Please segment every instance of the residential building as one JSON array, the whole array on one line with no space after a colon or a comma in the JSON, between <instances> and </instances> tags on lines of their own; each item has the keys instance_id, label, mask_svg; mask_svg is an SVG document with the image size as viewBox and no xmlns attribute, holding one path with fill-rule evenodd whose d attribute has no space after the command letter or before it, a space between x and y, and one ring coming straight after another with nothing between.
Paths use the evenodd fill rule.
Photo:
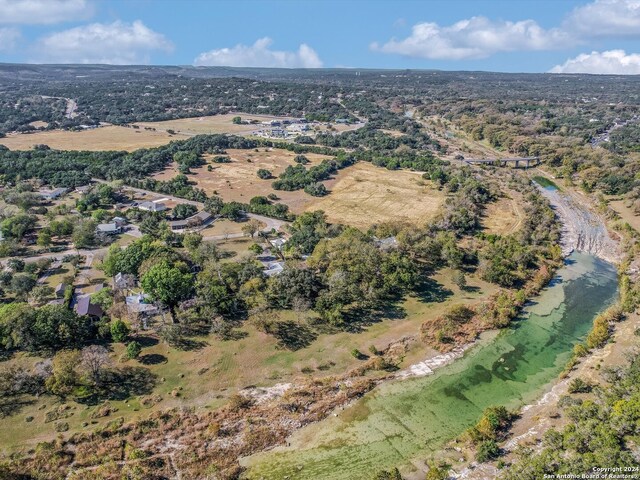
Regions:
<instances>
[{"instance_id":1,"label":"residential building","mask_svg":"<svg viewBox=\"0 0 640 480\"><path fill-rule=\"evenodd\" d=\"M129 289L135 287L136 283L135 275L120 272L115 275L113 279L114 287L121 290Z\"/></svg>"},{"instance_id":2,"label":"residential building","mask_svg":"<svg viewBox=\"0 0 640 480\"><path fill-rule=\"evenodd\" d=\"M128 222L126 218L118 216L112 219L112 222L116 224L119 228L122 228L127 225Z\"/></svg>"},{"instance_id":3,"label":"residential building","mask_svg":"<svg viewBox=\"0 0 640 480\"><path fill-rule=\"evenodd\" d=\"M270 240L271 245L279 250L281 250L286 242L286 239L281 238L277 238L273 240Z\"/></svg>"},{"instance_id":4,"label":"residential building","mask_svg":"<svg viewBox=\"0 0 640 480\"><path fill-rule=\"evenodd\" d=\"M187 229L193 228L208 224L213 218L213 215L205 211L201 211L194 215L183 220L170 221L168 223L172 231L181 231Z\"/></svg>"},{"instance_id":5,"label":"residential building","mask_svg":"<svg viewBox=\"0 0 640 480\"><path fill-rule=\"evenodd\" d=\"M42 199L47 201L51 201L57 199L69 191L65 188L57 188L55 189L42 189L38 192Z\"/></svg>"},{"instance_id":6,"label":"residential building","mask_svg":"<svg viewBox=\"0 0 640 480\"><path fill-rule=\"evenodd\" d=\"M266 265L266 267L263 271L264 274L269 277L274 276L279 274L283 271L284 267L284 262L271 262Z\"/></svg>"},{"instance_id":7,"label":"residential building","mask_svg":"<svg viewBox=\"0 0 640 480\"><path fill-rule=\"evenodd\" d=\"M125 301L129 312L134 313L149 315L154 315L159 313L158 307L152 303L150 297L146 294L142 293L125 297Z\"/></svg>"},{"instance_id":8,"label":"residential building","mask_svg":"<svg viewBox=\"0 0 640 480\"><path fill-rule=\"evenodd\" d=\"M378 238L374 238L374 245L380 249L384 251L390 250L396 248L397 248L398 244L397 240L395 236L390 236L382 239Z\"/></svg>"},{"instance_id":9,"label":"residential building","mask_svg":"<svg viewBox=\"0 0 640 480\"><path fill-rule=\"evenodd\" d=\"M104 316L104 312L100 306L91 302L91 296L84 296L77 299L74 309L78 315L84 316L85 315L90 317L93 319L99 319Z\"/></svg>"},{"instance_id":10,"label":"residential building","mask_svg":"<svg viewBox=\"0 0 640 480\"><path fill-rule=\"evenodd\" d=\"M117 234L121 233L122 229L115 223L108 223L106 224L101 224L97 225L96 230L97 233L101 233L109 235Z\"/></svg>"},{"instance_id":11,"label":"residential building","mask_svg":"<svg viewBox=\"0 0 640 480\"><path fill-rule=\"evenodd\" d=\"M141 210L153 212L161 212L167 210L167 206L164 203L160 202L148 201L146 201L139 204L138 207Z\"/></svg>"}]
</instances>

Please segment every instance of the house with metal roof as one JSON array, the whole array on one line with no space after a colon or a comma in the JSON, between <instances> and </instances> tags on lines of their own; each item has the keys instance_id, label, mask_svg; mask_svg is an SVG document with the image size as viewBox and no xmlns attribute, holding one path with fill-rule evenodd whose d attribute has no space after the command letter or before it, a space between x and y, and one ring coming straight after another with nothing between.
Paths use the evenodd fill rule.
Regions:
<instances>
[{"instance_id":1,"label":"house with metal roof","mask_svg":"<svg viewBox=\"0 0 640 480\"><path fill-rule=\"evenodd\" d=\"M146 202L141 202L137 207L141 210L153 212L161 212L167 210L167 206L163 202L145 201Z\"/></svg>"},{"instance_id":2,"label":"house with metal roof","mask_svg":"<svg viewBox=\"0 0 640 480\"><path fill-rule=\"evenodd\" d=\"M122 228L119 226L114 222L113 223L99 224L96 228L96 232L111 235L118 234L122 232Z\"/></svg>"},{"instance_id":3,"label":"house with metal roof","mask_svg":"<svg viewBox=\"0 0 640 480\"><path fill-rule=\"evenodd\" d=\"M74 309L78 315L84 316L88 316L94 319L99 319L104 316L104 312L100 306L91 302L91 296L84 296L77 299Z\"/></svg>"}]
</instances>

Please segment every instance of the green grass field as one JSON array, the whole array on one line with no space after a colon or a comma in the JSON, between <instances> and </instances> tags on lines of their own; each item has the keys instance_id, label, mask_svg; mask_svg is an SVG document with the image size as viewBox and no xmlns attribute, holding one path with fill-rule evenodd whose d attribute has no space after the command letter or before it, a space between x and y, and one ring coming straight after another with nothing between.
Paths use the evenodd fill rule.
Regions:
<instances>
[{"instance_id":1,"label":"green grass field","mask_svg":"<svg viewBox=\"0 0 640 480\"><path fill-rule=\"evenodd\" d=\"M68 418L59 420L68 423L69 429L65 435L80 431L90 431L119 417L127 421L143 417L152 411L179 406L190 406L196 409L212 409L223 405L236 391L252 386L269 387L279 383L295 383L308 376L321 377L343 373L361 363L350 352L355 348L366 353L372 344L381 349L405 336L417 336L421 323L439 315L453 303L473 303L496 291L494 287L472 276L468 277L469 285L479 288L462 292L450 282L450 271L444 270L433 277L432 286L438 295L423 292L422 296L411 296L398 305L405 316L390 316L363 321L361 329L356 333L332 330L301 318L315 336L308 346L295 350L284 349L274 337L260 332L247 322L238 329L239 339L224 341L211 336L193 337L190 350L181 350L171 347L150 333L140 332L139 339L144 347L139 360L123 361L124 344L114 344L110 359L119 367L131 367L138 373L119 387L118 398L108 399L112 412L108 416L92 418L103 403L87 405L79 403L70 398L62 399L47 395L15 399L16 404L12 414L2 419L3 434L0 439L0 447L7 452L56 437L55 422L45 422L45 415L63 405L68 405ZM417 341L405 356L404 366L421 360L431 351L423 344ZM41 357L18 354L6 363L18 363L33 366ZM281 320L298 320L294 311L277 312ZM151 389L143 387L150 378L156 379Z\"/></svg>"}]
</instances>

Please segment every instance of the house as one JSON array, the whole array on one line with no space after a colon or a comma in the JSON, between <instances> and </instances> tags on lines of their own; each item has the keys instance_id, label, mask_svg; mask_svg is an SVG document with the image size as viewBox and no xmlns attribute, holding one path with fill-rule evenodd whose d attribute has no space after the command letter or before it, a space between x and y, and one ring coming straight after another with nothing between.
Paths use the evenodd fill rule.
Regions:
<instances>
[{"instance_id":1,"label":"house","mask_svg":"<svg viewBox=\"0 0 640 480\"><path fill-rule=\"evenodd\" d=\"M170 221L168 223L172 231L179 231L200 226L205 225L213 219L213 215L205 211L201 211L194 215L183 220Z\"/></svg>"},{"instance_id":2,"label":"house","mask_svg":"<svg viewBox=\"0 0 640 480\"><path fill-rule=\"evenodd\" d=\"M285 130L281 128L272 128L271 131L271 136L274 137L286 137L287 133L286 130Z\"/></svg>"},{"instance_id":3,"label":"house","mask_svg":"<svg viewBox=\"0 0 640 480\"><path fill-rule=\"evenodd\" d=\"M338 124L348 124L350 120L342 118L337 118L339 119L335 119L335 123Z\"/></svg>"},{"instance_id":4,"label":"house","mask_svg":"<svg viewBox=\"0 0 640 480\"><path fill-rule=\"evenodd\" d=\"M113 279L114 287L121 290L128 289L135 287L136 281L135 276L131 274L127 274L120 272L115 275Z\"/></svg>"},{"instance_id":5,"label":"house","mask_svg":"<svg viewBox=\"0 0 640 480\"><path fill-rule=\"evenodd\" d=\"M164 203L160 202L150 201L146 201L139 204L138 207L141 210L153 212L161 212L167 210L167 206Z\"/></svg>"},{"instance_id":6,"label":"house","mask_svg":"<svg viewBox=\"0 0 640 480\"><path fill-rule=\"evenodd\" d=\"M92 185L88 184L90 185L85 185L76 187L75 190L77 192L83 194L85 194L89 192L92 186Z\"/></svg>"},{"instance_id":7,"label":"house","mask_svg":"<svg viewBox=\"0 0 640 480\"><path fill-rule=\"evenodd\" d=\"M271 262L266 265L266 267L263 271L263 272L266 276L271 277L280 274L284 269L284 262Z\"/></svg>"},{"instance_id":8,"label":"house","mask_svg":"<svg viewBox=\"0 0 640 480\"><path fill-rule=\"evenodd\" d=\"M94 319L99 319L104 316L104 312L100 306L91 302L91 296L84 296L77 299L74 309L78 315L83 316L88 316Z\"/></svg>"},{"instance_id":9,"label":"house","mask_svg":"<svg viewBox=\"0 0 640 480\"><path fill-rule=\"evenodd\" d=\"M57 188L52 190L48 189L42 189L38 192L42 199L47 201L51 201L56 199L67 193L67 188Z\"/></svg>"},{"instance_id":10,"label":"house","mask_svg":"<svg viewBox=\"0 0 640 480\"><path fill-rule=\"evenodd\" d=\"M101 224L97 225L96 230L97 233L101 233L109 235L117 234L121 233L122 229L115 223L107 223L105 224Z\"/></svg>"},{"instance_id":11,"label":"house","mask_svg":"<svg viewBox=\"0 0 640 480\"><path fill-rule=\"evenodd\" d=\"M280 251L286 242L286 239L281 238L277 238L275 239L270 241L271 245L278 249Z\"/></svg>"},{"instance_id":12,"label":"house","mask_svg":"<svg viewBox=\"0 0 640 480\"><path fill-rule=\"evenodd\" d=\"M392 236L380 239L378 238L374 238L374 245L381 250L385 251L390 250L396 248L398 244L397 240L395 236Z\"/></svg>"},{"instance_id":13,"label":"house","mask_svg":"<svg viewBox=\"0 0 640 480\"><path fill-rule=\"evenodd\" d=\"M170 221L168 223L172 231L180 231L185 229L189 226L188 222L185 218L184 220L180 220Z\"/></svg>"},{"instance_id":14,"label":"house","mask_svg":"<svg viewBox=\"0 0 640 480\"><path fill-rule=\"evenodd\" d=\"M127 218L117 216L112 219L112 222L116 224L119 228L122 228L127 225Z\"/></svg>"},{"instance_id":15,"label":"house","mask_svg":"<svg viewBox=\"0 0 640 480\"><path fill-rule=\"evenodd\" d=\"M67 285L63 283L60 283L55 287L54 292L57 298L63 298L66 290Z\"/></svg>"},{"instance_id":16,"label":"house","mask_svg":"<svg viewBox=\"0 0 640 480\"><path fill-rule=\"evenodd\" d=\"M129 312L134 313L149 315L154 315L159 313L159 308L151 302L150 298L147 294L141 293L143 294L139 294L128 296L125 299L126 305Z\"/></svg>"},{"instance_id":17,"label":"house","mask_svg":"<svg viewBox=\"0 0 640 480\"><path fill-rule=\"evenodd\" d=\"M310 127L306 124L294 124L287 127L287 131L296 133L297 132L306 132L310 130Z\"/></svg>"}]
</instances>

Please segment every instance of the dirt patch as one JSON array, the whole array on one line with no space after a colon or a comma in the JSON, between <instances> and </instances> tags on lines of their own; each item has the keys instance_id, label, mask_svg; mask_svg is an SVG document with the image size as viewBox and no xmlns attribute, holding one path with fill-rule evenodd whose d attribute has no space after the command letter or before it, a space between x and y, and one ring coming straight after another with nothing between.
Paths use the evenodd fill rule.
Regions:
<instances>
[{"instance_id":1,"label":"dirt patch","mask_svg":"<svg viewBox=\"0 0 640 480\"><path fill-rule=\"evenodd\" d=\"M148 148L164 145L173 140L179 140L187 137L180 135L172 136L163 131L151 131L118 126L105 126L98 128L80 131L55 130L30 134L10 134L0 140L0 144L4 145L12 150L31 150L35 144L44 144L54 149L65 150L77 150L94 151L117 150L131 151L141 148Z\"/></svg>"},{"instance_id":2,"label":"dirt patch","mask_svg":"<svg viewBox=\"0 0 640 480\"><path fill-rule=\"evenodd\" d=\"M483 229L489 233L495 234L506 235L516 232L522 223L525 214L524 210L520 205L522 200L514 196L513 198L501 198L497 201L487 205L482 222Z\"/></svg>"},{"instance_id":3,"label":"dirt patch","mask_svg":"<svg viewBox=\"0 0 640 480\"><path fill-rule=\"evenodd\" d=\"M634 209L629 200L621 200L623 199L615 200L611 199L607 204L619 215L622 220L627 223L633 228L638 231L640 231L640 216L636 215Z\"/></svg>"}]
</instances>

